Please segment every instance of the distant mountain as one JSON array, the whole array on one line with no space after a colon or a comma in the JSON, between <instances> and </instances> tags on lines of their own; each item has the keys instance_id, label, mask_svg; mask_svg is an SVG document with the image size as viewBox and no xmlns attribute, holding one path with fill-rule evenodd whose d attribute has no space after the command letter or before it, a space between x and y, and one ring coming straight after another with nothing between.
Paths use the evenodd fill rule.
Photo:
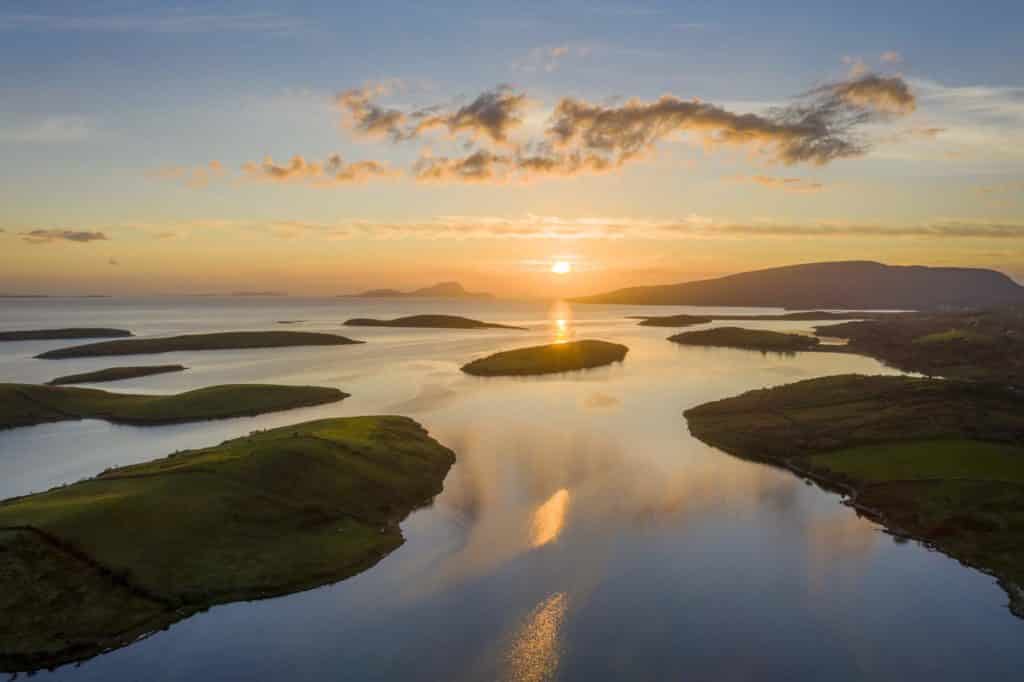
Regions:
<instances>
[{"instance_id":1,"label":"distant mountain","mask_svg":"<svg viewBox=\"0 0 1024 682\"><path fill-rule=\"evenodd\" d=\"M490 299L494 298L493 294L478 292L468 292L459 282L443 282L431 286L405 292L393 289L377 289L366 291L360 294L345 296L366 297L402 298L409 297L466 299Z\"/></svg>"},{"instance_id":2,"label":"distant mountain","mask_svg":"<svg viewBox=\"0 0 1024 682\"><path fill-rule=\"evenodd\" d=\"M1024 288L1002 273L986 269L912 266L892 266L870 261L842 261L804 264L747 272L719 278L670 285L633 287L578 299L574 302L612 304L779 307L793 309L903 309L974 308L1024 302Z\"/></svg>"}]
</instances>

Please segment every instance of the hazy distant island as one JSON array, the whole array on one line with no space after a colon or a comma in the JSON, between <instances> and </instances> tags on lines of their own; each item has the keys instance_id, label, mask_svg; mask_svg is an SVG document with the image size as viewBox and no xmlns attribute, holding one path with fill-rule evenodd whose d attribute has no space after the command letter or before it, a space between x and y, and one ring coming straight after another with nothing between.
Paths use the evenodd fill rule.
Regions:
<instances>
[{"instance_id":1,"label":"hazy distant island","mask_svg":"<svg viewBox=\"0 0 1024 682\"><path fill-rule=\"evenodd\" d=\"M181 351L225 350L309 346L342 345L363 343L343 336L323 333L286 331L257 331L253 332L224 332L156 338L146 338L101 342L52 350L39 354L36 358L49 359L163 353Z\"/></svg>"},{"instance_id":2,"label":"hazy distant island","mask_svg":"<svg viewBox=\"0 0 1024 682\"><path fill-rule=\"evenodd\" d=\"M817 337L799 334L775 332L776 331L746 329L737 327L718 327L712 329L686 332L671 336L668 340L679 344L780 352L792 352L817 348L820 342Z\"/></svg>"},{"instance_id":3,"label":"hazy distant island","mask_svg":"<svg viewBox=\"0 0 1024 682\"><path fill-rule=\"evenodd\" d=\"M383 416L321 420L255 433L207 448L182 452L148 463L107 470L92 480L0 503L0 613L0 671L25 671L84 659L128 643L220 603L279 596L338 581L367 569L404 542L398 522L438 494L456 455L433 439L416 422L403 417Z\"/></svg>"},{"instance_id":4,"label":"hazy distant island","mask_svg":"<svg viewBox=\"0 0 1024 682\"><path fill-rule=\"evenodd\" d=\"M843 261L804 264L754 271L713 279L669 285L635 287L574 299L578 303L649 305L670 305L776 307L795 309L829 308L834 309L931 310L943 308L977 308L1024 302L1024 288L1002 273L986 269L912 266L892 266L870 261Z\"/></svg>"},{"instance_id":5,"label":"hazy distant island","mask_svg":"<svg viewBox=\"0 0 1024 682\"><path fill-rule=\"evenodd\" d=\"M900 314L865 311L838 312L817 311L805 311L792 313L780 314L722 315L716 314L702 315L684 314L665 316L631 316L631 319L640 319L639 326L666 327L685 327L709 323L715 321L829 321L873 319L882 319Z\"/></svg>"},{"instance_id":6,"label":"hazy distant island","mask_svg":"<svg viewBox=\"0 0 1024 682\"><path fill-rule=\"evenodd\" d=\"M406 292L394 289L378 289L370 290L357 294L342 295L341 297L396 298L438 298L461 299L494 299L493 295L489 293L467 291L459 282L442 282L435 285Z\"/></svg>"},{"instance_id":7,"label":"hazy distant island","mask_svg":"<svg viewBox=\"0 0 1024 682\"><path fill-rule=\"evenodd\" d=\"M343 325L347 326L378 327L433 328L460 329L499 329L522 330L526 328L485 322L463 317L451 315L437 315L426 314L422 315L416 315L387 320L368 318L355 318L347 320Z\"/></svg>"},{"instance_id":8,"label":"hazy distant island","mask_svg":"<svg viewBox=\"0 0 1024 682\"><path fill-rule=\"evenodd\" d=\"M461 368L464 373L479 376L520 376L549 374L597 367L622 361L628 352L628 346L597 340L582 340L571 342L550 344L501 352L470 362Z\"/></svg>"},{"instance_id":9,"label":"hazy distant island","mask_svg":"<svg viewBox=\"0 0 1024 682\"><path fill-rule=\"evenodd\" d=\"M116 381L165 373L184 371L187 368L179 364L170 365L132 366L107 368L95 371L58 377L50 381L48 385L59 385L89 383L98 383Z\"/></svg>"},{"instance_id":10,"label":"hazy distant island","mask_svg":"<svg viewBox=\"0 0 1024 682\"><path fill-rule=\"evenodd\" d=\"M826 487L850 496L850 503L894 532L917 538L968 564L995 575L1011 597L1011 611L1024 618L1024 528L1019 521L1024 504L1024 400L1010 388L991 384L921 378L846 375L809 380L775 388L758 390L690 409L685 414L691 433L707 443L740 457L781 465Z\"/></svg>"},{"instance_id":11,"label":"hazy distant island","mask_svg":"<svg viewBox=\"0 0 1024 682\"><path fill-rule=\"evenodd\" d=\"M349 396L340 390L325 387L246 384L213 386L171 395L145 395L113 393L97 389L78 388L9 383L0 383L0 429L79 419L100 419L112 422L142 425L156 425L254 415L339 401Z\"/></svg>"},{"instance_id":12,"label":"hazy distant island","mask_svg":"<svg viewBox=\"0 0 1024 682\"><path fill-rule=\"evenodd\" d=\"M288 292L267 290L269 291L240 291L232 292L229 296L236 297L284 297L288 296Z\"/></svg>"},{"instance_id":13,"label":"hazy distant island","mask_svg":"<svg viewBox=\"0 0 1024 682\"><path fill-rule=\"evenodd\" d=\"M109 338L130 337L134 335L128 330L109 328L58 328L55 329L21 330L0 332L0 341L52 340L63 339L94 338Z\"/></svg>"}]
</instances>

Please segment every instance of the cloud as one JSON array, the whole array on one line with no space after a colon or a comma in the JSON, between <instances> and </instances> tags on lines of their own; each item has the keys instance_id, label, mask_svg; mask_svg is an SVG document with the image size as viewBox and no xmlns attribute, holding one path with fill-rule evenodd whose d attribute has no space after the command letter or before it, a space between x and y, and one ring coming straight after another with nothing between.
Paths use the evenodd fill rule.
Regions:
<instances>
[{"instance_id":1,"label":"cloud","mask_svg":"<svg viewBox=\"0 0 1024 682\"><path fill-rule=\"evenodd\" d=\"M53 229L37 229L31 231L21 232L22 239L27 242L35 244L49 243L65 241L80 243L85 243L95 241L104 241L109 239L104 232L96 231L84 231Z\"/></svg>"},{"instance_id":2,"label":"cloud","mask_svg":"<svg viewBox=\"0 0 1024 682\"><path fill-rule=\"evenodd\" d=\"M293 33L306 27L306 22L300 19L266 14L245 14L229 15L192 13L177 11L157 14L150 14L64 15L24 14L0 14L0 30L76 31L91 32L136 33L140 32L173 34L178 33L243 32L278 33Z\"/></svg>"},{"instance_id":3,"label":"cloud","mask_svg":"<svg viewBox=\"0 0 1024 682\"><path fill-rule=\"evenodd\" d=\"M818 103L824 110L836 101L842 102L857 110L868 112L873 111L877 113L901 115L912 113L916 107L916 100L907 83L900 76L883 76L875 74L867 74L848 80L816 88L812 93L825 96Z\"/></svg>"},{"instance_id":4,"label":"cloud","mask_svg":"<svg viewBox=\"0 0 1024 682\"><path fill-rule=\"evenodd\" d=\"M796 193L813 193L821 191L825 188L821 183L793 177L780 177L761 175L755 175L751 176L741 176L735 179L740 182L748 182L775 189Z\"/></svg>"},{"instance_id":5,"label":"cloud","mask_svg":"<svg viewBox=\"0 0 1024 682\"><path fill-rule=\"evenodd\" d=\"M343 124L361 137L388 137L397 142L416 138L433 129L446 129L450 135L467 134L470 138L483 139L504 144L510 131L522 124L522 115L527 102L525 95L516 92L508 86L500 85L492 90L483 92L468 104L452 110L437 106L416 110L408 113L376 104L374 100L390 91L385 84L371 84L362 88L343 91L334 100L343 113Z\"/></svg>"},{"instance_id":6,"label":"cloud","mask_svg":"<svg viewBox=\"0 0 1024 682\"><path fill-rule=\"evenodd\" d=\"M433 182L459 181L468 182L482 182L494 180L509 163L508 159L485 150L478 150L465 157L452 159L445 157L434 157L424 156L417 160L413 167L414 176L418 181Z\"/></svg>"},{"instance_id":7,"label":"cloud","mask_svg":"<svg viewBox=\"0 0 1024 682\"><path fill-rule=\"evenodd\" d=\"M365 182L370 179L391 177L395 174L385 163L369 160L346 163L338 154L332 154L323 162L309 161L297 154L285 165L276 164L268 155L261 163L249 162L242 166L243 173L252 180L286 183L293 182L324 186Z\"/></svg>"},{"instance_id":8,"label":"cloud","mask_svg":"<svg viewBox=\"0 0 1024 682\"><path fill-rule=\"evenodd\" d=\"M22 143L61 143L82 141L92 135L93 129L88 119L82 116L74 115L65 116L48 116L38 121L22 126L0 129L0 141Z\"/></svg>"},{"instance_id":9,"label":"cloud","mask_svg":"<svg viewBox=\"0 0 1024 682\"><path fill-rule=\"evenodd\" d=\"M591 48L582 46L575 48L565 45L560 45L549 47L539 47L531 50L526 58L512 65L514 69L528 73L541 71L551 73L558 69L563 61L571 56L586 57L591 53Z\"/></svg>"},{"instance_id":10,"label":"cloud","mask_svg":"<svg viewBox=\"0 0 1024 682\"><path fill-rule=\"evenodd\" d=\"M211 182L224 176L225 170L222 164L216 159L203 166L190 167L178 166L165 166L148 171L145 175L151 179L170 181L195 189L205 187Z\"/></svg>"},{"instance_id":11,"label":"cloud","mask_svg":"<svg viewBox=\"0 0 1024 682\"><path fill-rule=\"evenodd\" d=\"M901 64L904 60L902 54L896 51L886 51L880 55L880 61L889 64Z\"/></svg>"}]
</instances>

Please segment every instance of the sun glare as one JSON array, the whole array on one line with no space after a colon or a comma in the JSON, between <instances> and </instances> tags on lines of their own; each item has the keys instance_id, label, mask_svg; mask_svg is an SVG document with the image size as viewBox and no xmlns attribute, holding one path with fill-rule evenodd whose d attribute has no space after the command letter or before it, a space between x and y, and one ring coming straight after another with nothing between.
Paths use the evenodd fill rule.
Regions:
<instances>
[{"instance_id":1,"label":"sun glare","mask_svg":"<svg viewBox=\"0 0 1024 682\"><path fill-rule=\"evenodd\" d=\"M551 267L551 272L557 274L569 274L572 270L572 264L568 261L560 260L554 262Z\"/></svg>"}]
</instances>

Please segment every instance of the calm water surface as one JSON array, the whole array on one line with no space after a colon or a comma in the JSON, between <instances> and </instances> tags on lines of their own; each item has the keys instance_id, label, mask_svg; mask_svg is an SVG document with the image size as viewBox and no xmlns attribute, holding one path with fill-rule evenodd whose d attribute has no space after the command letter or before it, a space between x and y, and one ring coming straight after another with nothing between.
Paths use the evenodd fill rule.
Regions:
<instances>
[{"instance_id":1,"label":"calm water surface","mask_svg":"<svg viewBox=\"0 0 1024 682\"><path fill-rule=\"evenodd\" d=\"M736 459L692 439L680 413L688 407L750 389L843 372L891 373L872 359L836 354L783 355L678 346L665 341L671 330L639 327L626 315L677 313L688 309L525 303L311 299L155 299L0 301L0 327L119 326L147 335L240 329L294 329L338 332L369 342L360 346L134 356L132 364L182 362L189 371L102 385L111 390L164 393L229 382L269 382L337 386L353 395L342 403L251 418L141 429L88 420L0 431L0 499L92 476L105 467L136 462L245 434L251 430L329 416L392 413L413 416L459 456L437 500L402 523L407 542L375 567L345 582L286 597L217 607L125 649L35 677L42 680L604 680L903 680L926 675L932 680L1016 679L1024 667L1024 623L1008 614L1005 596L992 579L913 543L898 543L829 495L786 472ZM570 338L599 338L627 344L632 349L622 365L543 378L472 378L459 373L460 364L497 350ZM118 364L120 359L34 360L33 355L69 342L0 343L0 378L30 383ZM530 327L528 332L341 328L348 316L386 317L427 312L447 313ZM810 332L811 323L760 323L748 326Z\"/></svg>"}]
</instances>

